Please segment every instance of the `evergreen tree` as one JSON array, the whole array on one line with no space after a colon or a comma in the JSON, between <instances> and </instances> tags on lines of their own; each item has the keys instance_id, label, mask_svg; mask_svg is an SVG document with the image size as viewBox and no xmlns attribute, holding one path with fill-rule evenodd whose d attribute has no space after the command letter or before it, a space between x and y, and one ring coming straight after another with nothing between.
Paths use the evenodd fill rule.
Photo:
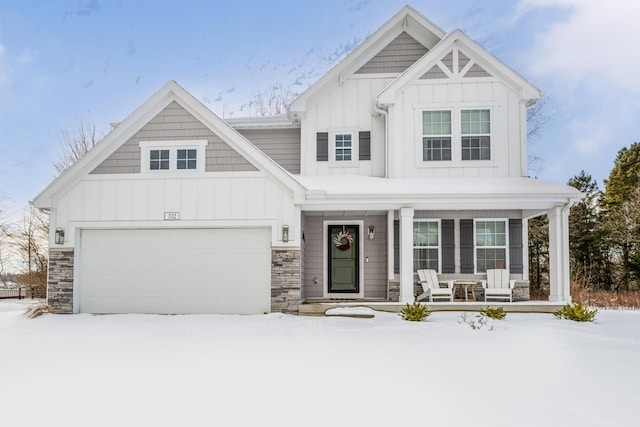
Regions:
<instances>
[{"instance_id":1,"label":"evergreen tree","mask_svg":"<svg viewBox=\"0 0 640 427\"><path fill-rule=\"evenodd\" d=\"M598 225L598 202L601 195L596 181L588 174L583 169L580 174L570 179L567 183L585 194L584 198L571 208L569 219L569 233L571 269L572 280L583 286L594 285L601 288L604 277L601 273L603 237Z\"/></svg>"},{"instance_id":2,"label":"evergreen tree","mask_svg":"<svg viewBox=\"0 0 640 427\"><path fill-rule=\"evenodd\" d=\"M605 192L603 200L604 207L608 209L612 209L620 205L625 201L632 200L635 196L635 191L640 185L640 142L635 142L629 148L625 147L618 151L613 167L607 180L605 180Z\"/></svg>"}]
</instances>

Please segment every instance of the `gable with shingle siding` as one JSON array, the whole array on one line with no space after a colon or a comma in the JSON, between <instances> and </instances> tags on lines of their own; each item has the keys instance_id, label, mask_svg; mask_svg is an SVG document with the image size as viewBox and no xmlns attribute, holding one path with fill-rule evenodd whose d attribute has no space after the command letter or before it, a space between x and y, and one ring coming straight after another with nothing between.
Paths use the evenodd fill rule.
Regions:
<instances>
[{"instance_id":1,"label":"gable with shingle siding","mask_svg":"<svg viewBox=\"0 0 640 427\"><path fill-rule=\"evenodd\" d=\"M145 141L180 140L207 140L205 171L210 172L233 171L253 171L257 169L177 102L173 101L91 172L91 174L115 174L140 173L141 161L141 153L140 142Z\"/></svg>"}]
</instances>

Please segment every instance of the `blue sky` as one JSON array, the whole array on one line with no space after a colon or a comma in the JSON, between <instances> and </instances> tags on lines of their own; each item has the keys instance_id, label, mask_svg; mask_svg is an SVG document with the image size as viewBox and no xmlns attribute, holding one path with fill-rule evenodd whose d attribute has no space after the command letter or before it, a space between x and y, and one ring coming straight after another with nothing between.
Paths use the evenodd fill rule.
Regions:
<instances>
[{"instance_id":1,"label":"blue sky","mask_svg":"<svg viewBox=\"0 0 640 427\"><path fill-rule=\"evenodd\" d=\"M312 1L255 1L233 2L211 1L6 0L0 2L0 190L2 207L17 215L55 176L53 165L60 153L59 133L76 130L80 121L94 125L99 132L108 132L110 123L122 120L170 79L178 82L220 116L247 116L250 97L279 84L300 93L400 9L407 1L382 0ZM542 90L549 97L545 110L552 120L532 142L531 152L543 160L541 167L530 173L542 179L565 182L584 169L603 186L618 150L640 139L640 81L637 77L640 61L636 45L640 39L640 2L632 0L481 0L415 0L409 4L447 32L459 28Z\"/></svg>"}]
</instances>

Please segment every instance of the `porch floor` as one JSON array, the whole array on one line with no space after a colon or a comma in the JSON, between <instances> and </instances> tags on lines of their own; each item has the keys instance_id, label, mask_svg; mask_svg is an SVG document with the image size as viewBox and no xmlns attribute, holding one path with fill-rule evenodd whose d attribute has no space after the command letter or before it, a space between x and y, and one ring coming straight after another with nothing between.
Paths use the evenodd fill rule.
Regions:
<instances>
[{"instance_id":1,"label":"porch floor","mask_svg":"<svg viewBox=\"0 0 640 427\"><path fill-rule=\"evenodd\" d=\"M523 301L521 302L445 302L424 302L431 312L444 311L477 312L486 307L503 307L504 311L508 313L513 313L517 312L526 313L554 313L567 304L563 302L533 301ZM356 300L318 299L305 299L299 306L299 315L304 316L323 316L328 309L339 307L366 307L376 311L399 313L406 304L397 302L390 302L385 300L367 299Z\"/></svg>"}]
</instances>

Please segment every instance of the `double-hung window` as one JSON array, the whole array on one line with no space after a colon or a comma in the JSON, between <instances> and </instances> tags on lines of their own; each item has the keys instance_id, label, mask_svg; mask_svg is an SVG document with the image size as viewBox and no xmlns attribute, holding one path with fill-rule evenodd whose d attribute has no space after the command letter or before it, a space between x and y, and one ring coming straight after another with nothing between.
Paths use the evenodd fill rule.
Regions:
<instances>
[{"instance_id":1,"label":"double-hung window","mask_svg":"<svg viewBox=\"0 0 640 427\"><path fill-rule=\"evenodd\" d=\"M452 160L451 144L452 138L452 112L449 110L439 110L435 111L422 111L422 161L433 161Z\"/></svg>"},{"instance_id":2,"label":"double-hung window","mask_svg":"<svg viewBox=\"0 0 640 427\"><path fill-rule=\"evenodd\" d=\"M440 272L440 222L436 220L416 220L413 224L413 244L414 266L414 271L421 269L432 269Z\"/></svg>"},{"instance_id":3,"label":"double-hung window","mask_svg":"<svg viewBox=\"0 0 640 427\"><path fill-rule=\"evenodd\" d=\"M353 160L353 138L352 134L348 133L336 133L335 136L335 158L336 162L349 162Z\"/></svg>"},{"instance_id":4,"label":"double-hung window","mask_svg":"<svg viewBox=\"0 0 640 427\"><path fill-rule=\"evenodd\" d=\"M475 220L475 234L476 268L476 273L485 273L487 269L502 268L507 268L508 239L507 228L507 220L499 219L501 220Z\"/></svg>"},{"instance_id":5,"label":"double-hung window","mask_svg":"<svg viewBox=\"0 0 640 427\"><path fill-rule=\"evenodd\" d=\"M491 131L490 116L490 109L468 109L466 110L461 110L461 136L462 160L490 160L490 135Z\"/></svg>"},{"instance_id":6,"label":"double-hung window","mask_svg":"<svg viewBox=\"0 0 640 427\"><path fill-rule=\"evenodd\" d=\"M139 145L141 149L141 171L148 172L173 172L182 171L205 172L205 149L207 144L207 140L180 140L178 141L141 141Z\"/></svg>"}]
</instances>

